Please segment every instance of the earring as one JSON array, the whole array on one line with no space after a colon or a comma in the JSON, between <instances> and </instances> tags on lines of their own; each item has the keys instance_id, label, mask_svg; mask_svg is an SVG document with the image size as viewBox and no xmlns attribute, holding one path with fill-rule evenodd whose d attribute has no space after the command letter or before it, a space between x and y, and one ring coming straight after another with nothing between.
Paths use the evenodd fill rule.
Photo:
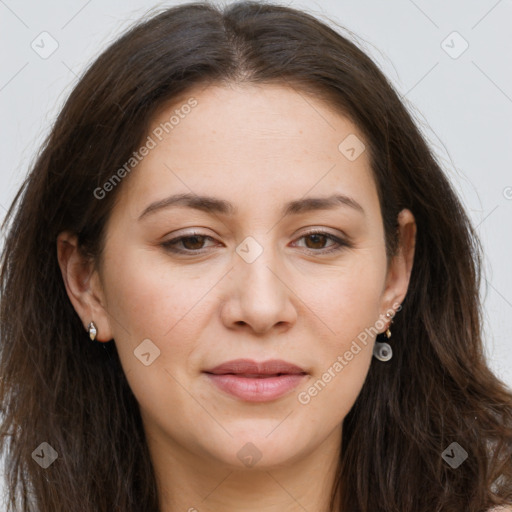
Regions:
<instances>
[{"instance_id":1,"label":"earring","mask_svg":"<svg viewBox=\"0 0 512 512\"><path fill-rule=\"evenodd\" d=\"M373 356L380 361L384 362L388 361L392 358L393 354L392 348L388 343L382 342L377 342L376 340L373 351ZM391 336L390 326L393 321L391 320L385 332L386 337L389 339ZM392 316L388 313L386 315L389 319Z\"/></svg>"},{"instance_id":2,"label":"earring","mask_svg":"<svg viewBox=\"0 0 512 512\"><path fill-rule=\"evenodd\" d=\"M92 341L94 341L96 338L97 332L97 328L95 324L91 321L88 327L89 336Z\"/></svg>"}]
</instances>

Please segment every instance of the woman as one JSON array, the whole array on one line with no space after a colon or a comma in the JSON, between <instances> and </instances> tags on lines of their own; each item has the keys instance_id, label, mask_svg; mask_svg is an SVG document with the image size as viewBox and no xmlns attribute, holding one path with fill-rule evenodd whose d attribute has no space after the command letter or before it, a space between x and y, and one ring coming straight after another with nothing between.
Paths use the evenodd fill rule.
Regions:
<instances>
[{"instance_id":1,"label":"woman","mask_svg":"<svg viewBox=\"0 0 512 512\"><path fill-rule=\"evenodd\" d=\"M375 64L355 45L308 14L287 7L244 2L221 9L201 2L171 8L134 27L97 58L72 92L7 217L9 229L2 260L2 432L7 456L10 510L23 511L182 511L280 510L388 512L483 511L512 504L512 394L490 371L482 350L478 295L480 252L478 241L458 198L397 95Z\"/></svg>"}]
</instances>

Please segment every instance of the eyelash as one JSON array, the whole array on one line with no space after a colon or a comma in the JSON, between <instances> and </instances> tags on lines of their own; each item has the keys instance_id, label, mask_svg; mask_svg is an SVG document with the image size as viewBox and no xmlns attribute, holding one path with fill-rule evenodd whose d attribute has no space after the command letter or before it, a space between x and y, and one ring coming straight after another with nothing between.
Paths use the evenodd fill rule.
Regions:
<instances>
[{"instance_id":1,"label":"eyelash","mask_svg":"<svg viewBox=\"0 0 512 512\"><path fill-rule=\"evenodd\" d=\"M322 231L312 231L301 235L298 240L313 235L322 235L336 243L334 247L326 250L322 249L317 250L313 249L307 249L307 251L311 253L324 255L338 252L348 247L352 247L352 244L329 233ZM204 250L194 250L186 249L188 250L177 249L175 246L183 240L196 237L208 239L213 239L212 237L199 233L194 232L187 235L175 238L162 243L161 245L167 250L174 253L191 255L198 254L202 254Z\"/></svg>"}]
</instances>

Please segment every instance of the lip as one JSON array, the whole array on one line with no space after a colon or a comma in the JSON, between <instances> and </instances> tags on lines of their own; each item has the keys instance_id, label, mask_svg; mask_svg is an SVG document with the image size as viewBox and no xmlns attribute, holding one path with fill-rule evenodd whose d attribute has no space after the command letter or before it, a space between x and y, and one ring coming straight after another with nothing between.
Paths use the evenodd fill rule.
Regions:
<instances>
[{"instance_id":1,"label":"lip","mask_svg":"<svg viewBox=\"0 0 512 512\"><path fill-rule=\"evenodd\" d=\"M238 359L223 363L204 372L212 383L221 390L244 401L257 402L264 402L274 400L287 394L301 383L308 374L305 370L294 364L281 360L270 360L258 362L248 359Z\"/></svg>"},{"instance_id":2,"label":"lip","mask_svg":"<svg viewBox=\"0 0 512 512\"><path fill-rule=\"evenodd\" d=\"M284 374L293 374L306 373L306 371L298 366L283 360L278 360L276 359L259 362L249 359L236 359L221 364L211 369L205 371L206 373L217 374L273 375L281 373Z\"/></svg>"}]
</instances>

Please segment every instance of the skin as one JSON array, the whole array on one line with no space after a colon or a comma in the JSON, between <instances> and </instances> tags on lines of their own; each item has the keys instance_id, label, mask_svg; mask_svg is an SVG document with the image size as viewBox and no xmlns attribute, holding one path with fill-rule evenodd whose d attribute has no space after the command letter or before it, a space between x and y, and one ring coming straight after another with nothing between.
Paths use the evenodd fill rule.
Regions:
<instances>
[{"instance_id":1,"label":"skin","mask_svg":"<svg viewBox=\"0 0 512 512\"><path fill-rule=\"evenodd\" d=\"M108 224L104 257L96 266L88 265L79 254L74 234L62 232L58 239L59 262L70 299L86 328L92 319L98 327L98 341L114 339L127 379L139 403L160 492L162 511L296 511L323 512L328 510L328 500L340 452L343 421L359 394L371 364L374 336L308 404L299 403L298 394L312 386L365 329L371 327L406 296L413 261L416 227L412 213L404 209L399 216L401 241L396 256L387 261L379 202L366 151L351 162L337 148L350 133L365 141L357 127L325 103L283 85L211 86L191 91L159 112L152 123L155 128L193 95L199 104L150 152L124 182ZM235 358L283 359L306 369L309 377L287 396L268 402L250 403L223 393L213 386L202 371ZM148 205L176 193L208 194L232 202L239 212L231 216L179 207L162 208L138 219ZM305 197L327 196L335 192L349 196L362 206L364 213L346 205L284 217L279 213L284 202ZM161 355L146 367L133 352L147 338L159 348ZM250 264L235 249L250 235L264 251ZM177 244L190 255L174 254L161 243L195 231L207 238ZM304 236L312 227L352 243L329 255L324 252L337 245L331 240ZM251 468L243 464L236 453L250 441L262 457Z\"/></svg>"}]
</instances>

